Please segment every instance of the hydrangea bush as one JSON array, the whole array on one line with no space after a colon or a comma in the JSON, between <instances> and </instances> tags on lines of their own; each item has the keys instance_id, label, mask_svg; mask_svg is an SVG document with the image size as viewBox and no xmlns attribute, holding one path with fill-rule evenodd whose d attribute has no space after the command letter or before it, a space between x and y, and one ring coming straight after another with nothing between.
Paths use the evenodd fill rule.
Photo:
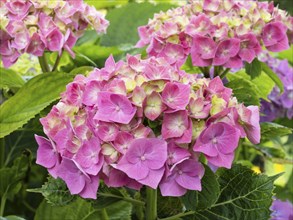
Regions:
<instances>
[{"instance_id":1,"label":"hydrangea bush","mask_svg":"<svg viewBox=\"0 0 293 220\"><path fill-rule=\"evenodd\" d=\"M199 160L199 153L203 153L212 168L220 167L231 168L234 157L234 153L240 138L248 137L252 143L257 144L260 140L259 111L257 106L245 106L237 101L232 95L232 90L225 87L219 77L212 79L197 79L195 75L190 75L172 66L165 60L161 58L150 58L142 61L138 56L127 56L127 62L120 61L116 63L111 55L102 69L95 69L87 78L79 74L73 82L69 84L60 101L41 122L48 139L36 135L39 146L37 154L37 163L47 168L52 176L62 178L66 183L71 193L80 195L85 198L96 198L100 178L110 187L117 187L126 186L137 189L144 185L155 189L159 187L163 196L183 196L187 190L201 190L201 180L205 170Z\"/></svg>"},{"instance_id":2,"label":"hydrangea bush","mask_svg":"<svg viewBox=\"0 0 293 220\"><path fill-rule=\"evenodd\" d=\"M291 218L290 203L273 202L274 182L281 174L269 176L260 173L271 174L264 169L263 162L271 161L283 164L292 164L292 160L286 157L286 143L282 146L274 146L280 136L290 134L293 129L273 123L260 123L260 116L265 120L272 120L267 103L259 99L270 101L275 106L284 106L282 116L291 117L292 99L292 70L287 61L279 61L264 54L286 50L292 42L292 18L284 11L267 2L232 0L193 0L183 6L155 14L161 7L165 10L174 6L160 3L156 4L121 1L119 7L111 1L87 1L92 7L80 0L43 1L39 0L0 0L1 7L0 54L5 68L0 67L0 92L5 95L0 107L0 194L1 198L0 215L5 219L20 218L9 214L15 214L38 220L50 219L135 219L139 220L208 219L268 219ZM38 59L42 72L26 81L19 73L23 68L10 67L24 52L28 56ZM98 34L105 33L109 23L98 10L107 6L107 18L112 24L107 36L97 37L95 31L90 31L76 44L77 40L89 29L95 29ZM40 204L39 199L33 200L29 192L43 193L45 200ZM132 32L140 37L137 47L146 47L146 52L142 49L132 49L137 41ZM154 17L144 26L138 27L144 18ZM276 190L276 198L289 198ZM49 171L48 181L40 188L35 188L42 184ZM73 58L61 57L65 50ZM113 56L120 59L116 63ZM78 52L76 59L73 51Z\"/></svg>"},{"instance_id":3,"label":"hydrangea bush","mask_svg":"<svg viewBox=\"0 0 293 220\"><path fill-rule=\"evenodd\" d=\"M74 53L72 49L78 38L82 36L85 30L89 27L94 28L99 33L105 33L109 24L102 14L93 7L83 3L83 0L67 0L54 1L32 0L19 0L11 1L1 0L1 11L0 9L1 19L0 38L1 48L0 52L2 59L3 65L7 68L17 61L18 57L24 53L28 53L40 57L47 51L58 52L60 56L62 50L66 50L70 55L74 57Z\"/></svg>"},{"instance_id":4,"label":"hydrangea bush","mask_svg":"<svg viewBox=\"0 0 293 220\"><path fill-rule=\"evenodd\" d=\"M157 14L146 25L138 28L140 39L136 46L139 47L147 46L147 53L151 56L164 57L173 65L181 66L190 54L193 65L200 67L216 66L228 68L241 68L244 62L250 63L260 54L263 45L269 51L278 52L289 48L289 41L292 41L292 26L293 19L284 11L274 7L273 3L253 1L231 0L219 1L221 0L195 0L186 5Z\"/></svg>"}]
</instances>

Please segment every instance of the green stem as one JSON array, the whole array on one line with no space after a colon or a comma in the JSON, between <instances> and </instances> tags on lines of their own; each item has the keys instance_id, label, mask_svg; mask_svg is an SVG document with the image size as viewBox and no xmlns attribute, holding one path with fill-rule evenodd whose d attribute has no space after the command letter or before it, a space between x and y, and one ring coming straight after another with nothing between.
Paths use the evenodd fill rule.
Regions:
<instances>
[{"instance_id":1,"label":"green stem","mask_svg":"<svg viewBox=\"0 0 293 220\"><path fill-rule=\"evenodd\" d=\"M196 212L194 211L190 211L188 212L182 213L172 216L165 218L159 219L162 220L176 220L180 218L181 217L182 217L194 214Z\"/></svg>"},{"instance_id":2,"label":"green stem","mask_svg":"<svg viewBox=\"0 0 293 220\"><path fill-rule=\"evenodd\" d=\"M7 197L6 199L8 189L7 188L1 199L0 213L0 217L3 216L4 216L4 212L6 201Z\"/></svg>"},{"instance_id":3,"label":"green stem","mask_svg":"<svg viewBox=\"0 0 293 220\"><path fill-rule=\"evenodd\" d=\"M149 187L147 187L146 190L146 220L156 220L157 218L157 190Z\"/></svg>"},{"instance_id":4,"label":"green stem","mask_svg":"<svg viewBox=\"0 0 293 220\"><path fill-rule=\"evenodd\" d=\"M52 72L54 72L57 68L63 53L63 50L60 55L58 53L56 60L52 69Z\"/></svg>"},{"instance_id":5,"label":"green stem","mask_svg":"<svg viewBox=\"0 0 293 220\"><path fill-rule=\"evenodd\" d=\"M105 197L107 197L118 198L128 202L132 203L136 205L140 205L143 206L146 204L142 201L126 197L118 196L111 194L106 193L102 193L98 192L98 195Z\"/></svg>"},{"instance_id":6,"label":"green stem","mask_svg":"<svg viewBox=\"0 0 293 220\"><path fill-rule=\"evenodd\" d=\"M41 67L43 73L48 72L50 72L50 70L49 66L45 57L45 53L43 56L38 57L39 61L39 63Z\"/></svg>"},{"instance_id":7,"label":"green stem","mask_svg":"<svg viewBox=\"0 0 293 220\"><path fill-rule=\"evenodd\" d=\"M1 140L0 138L0 168L2 168L5 163L5 141L3 137Z\"/></svg>"},{"instance_id":8,"label":"green stem","mask_svg":"<svg viewBox=\"0 0 293 220\"><path fill-rule=\"evenodd\" d=\"M230 68L227 68L220 74L219 75L222 80L230 70Z\"/></svg>"}]
</instances>

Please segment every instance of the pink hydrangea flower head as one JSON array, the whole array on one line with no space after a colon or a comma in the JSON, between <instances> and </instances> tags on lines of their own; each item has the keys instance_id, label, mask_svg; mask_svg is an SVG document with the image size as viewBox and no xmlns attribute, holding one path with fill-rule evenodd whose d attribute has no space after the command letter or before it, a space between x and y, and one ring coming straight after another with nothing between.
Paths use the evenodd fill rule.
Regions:
<instances>
[{"instance_id":1,"label":"pink hydrangea flower head","mask_svg":"<svg viewBox=\"0 0 293 220\"><path fill-rule=\"evenodd\" d=\"M208 162L218 167L222 167L231 168L232 163L234 158L234 154L233 153L237 146L238 146L238 142L240 137L240 132L232 126L222 122L218 122L220 123L213 124L206 128L201 134L197 140L193 148L197 152L201 152L207 156Z\"/></svg>"},{"instance_id":2,"label":"pink hydrangea flower head","mask_svg":"<svg viewBox=\"0 0 293 220\"><path fill-rule=\"evenodd\" d=\"M96 68L86 77L82 75L77 75L74 80L66 86L66 91L62 94L60 102L52 108L51 112L41 120L45 133L50 139L36 137L39 146L37 162L48 169L56 177L62 178L66 183L71 193L80 195L85 198L95 198L100 178L110 187L128 187L138 190L144 185L154 188L160 187L164 195L178 196L184 194L188 190L201 190L201 185L200 181L203 174L203 168L197 160L199 152L207 158L209 166L230 168L234 157L234 153L240 137L248 137L254 144L258 139L259 129L258 108L254 106L246 107L238 102L232 95L232 90L225 87L219 76L212 79L199 78L195 75L189 75L168 62L164 57L143 59L129 55L126 62L115 62L111 55L107 60L106 67L100 69ZM47 153L50 157L44 159Z\"/></svg>"},{"instance_id":3,"label":"pink hydrangea flower head","mask_svg":"<svg viewBox=\"0 0 293 220\"><path fill-rule=\"evenodd\" d=\"M13 49L10 55L0 52L5 67L8 67L17 61L20 54L27 53L37 56L43 56L44 52L47 51L53 52L58 51L60 55L62 50L66 50L73 58L75 55L72 49L78 38L82 36L86 29L90 27L96 30L98 34L105 33L109 23L104 17L104 15L97 11L94 7L90 7L80 0L76 1L68 1L66 0L54 1L50 3L44 1L26 0L14 0L1 3L1 17L5 18L2 29L10 35L10 45ZM6 19L8 23L6 26ZM1 40L2 42L2 36L0 36Z\"/></svg>"},{"instance_id":4,"label":"pink hydrangea flower head","mask_svg":"<svg viewBox=\"0 0 293 220\"><path fill-rule=\"evenodd\" d=\"M156 189L165 171L164 165L167 159L167 143L163 140L156 138L140 138L132 141L128 150L122 158L117 165L117 169L118 169L126 173L129 177L134 179L140 183L151 187Z\"/></svg>"},{"instance_id":5,"label":"pink hydrangea flower head","mask_svg":"<svg viewBox=\"0 0 293 220\"><path fill-rule=\"evenodd\" d=\"M160 185L160 190L162 195L165 196L180 196L184 195L187 191L188 190L194 190L201 191L202 188L201 183L201 178L203 177L204 173L204 168L202 164L196 161L189 159L178 163L173 166L170 171L163 180Z\"/></svg>"}]
</instances>

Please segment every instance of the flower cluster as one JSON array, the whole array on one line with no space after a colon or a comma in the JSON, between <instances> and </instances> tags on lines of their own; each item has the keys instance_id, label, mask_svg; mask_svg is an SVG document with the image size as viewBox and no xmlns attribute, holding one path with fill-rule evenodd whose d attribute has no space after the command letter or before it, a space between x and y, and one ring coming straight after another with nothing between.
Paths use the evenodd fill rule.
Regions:
<instances>
[{"instance_id":1,"label":"flower cluster","mask_svg":"<svg viewBox=\"0 0 293 220\"><path fill-rule=\"evenodd\" d=\"M104 16L93 7L85 4L82 0L66 0L54 1L32 0L17 0L11 1L1 0L1 6L0 13L1 17L0 40L1 47L0 52L4 66L7 68L17 61L18 57L25 52L37 56L42 56L45 51L57 51L61 53L62 49L66 50L73 56L75 55L71 49L75 44L77 40L83 33L85 29L89 26L93 27L98 33L105 33L108 26L108 21L104 19Z\"/></svg>"},{"instance_id":2,"label":"flower cluster","mask_svg":"<svg viewBox=\"0 0 293 220\"><path fill-rule=\"evenodd\" d=\"M261 121L272 121L278 118L284 118L286 117L290 119L293 117L293 69L290 65L287 60L282 60L272 57L267 54L263 54L260 57L262 61L267 63L274 72L278 75L282 82L284 86L284 91L281 95L279 89L276 85L273 90L268 96L269 102L262 100L261 105L261 112L265 115L261 116Z\"/></svg>"},{"instance_id":3,"label":"flower cluster","mask_svg":"<svg viewBox=\"0 0 293 220\"><path fill-rule=\"evenodd\" d=\"M292 220L293 218L293 206L291 202L289 201L282 201L278 199L275 199L273 202L271 207L270 208L271 212L272 210L271 219L272 220Z\"/></svg>"},{"instance_id":4,"label":"flower cluster","mask_svg":"<svg viewBox=\"0 0 293 220\"><path fill-rule=\"evenodd\" d=\"M51 112L41 120L47 138L36 136L39 147L37 153L37 163L47 168L52 177L60 177L66 182L71 194L78 194L85 198L95 198L100 178L110 187L120 187L125 186L136 189L144 185L154 188L160 187L163 196L181 196L188 190L201 190L201 179L204 173L204 167L199 161L199 154L205 155L209 166L230 168L234 157L234 152L237 147L239 139L246 137L253 143L258 143L260 139L259 111L257 106L245 106L237 102L236 98L232 96L232 90L225 87L219 77L212 79L197 79L196 75L188 74L171 65L162 58L150 58L142 61L139 56L127 56L127 62L120 61L116 63L111 55L107 60L104 68L92 71L88 77L79 74L72 83L68 84L60 102L52 108Z\"/></svg>"},{"instance_id":5,"label":"flower cluster","mask_svg":"<svg viewBox=\"0 0 293 220\"><path fill-rule=\"evenodd\" d=\"M239 68L243 66L243 61L251 63L256 56L262 51L262 44L270 51L277 52L287 49L289 46L289 40L287 34L292 36L293 18L287 15L286 12L274 7L273 3L252 1L234 0L194 0L187 5L157 14L151 19L147 25L138 28L140 39L136 46L139 47L147 46L147 51L150 56L165 57L172 64L182 65L190 53L193 66L205 67L210 66L222 66L228 68Z\"/></svg>"}]
</instances>

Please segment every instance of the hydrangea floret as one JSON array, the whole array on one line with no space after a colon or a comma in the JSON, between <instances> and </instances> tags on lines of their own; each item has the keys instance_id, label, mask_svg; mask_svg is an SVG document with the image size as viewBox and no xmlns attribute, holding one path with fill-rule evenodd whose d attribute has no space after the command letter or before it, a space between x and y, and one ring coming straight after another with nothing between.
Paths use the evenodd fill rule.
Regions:
<instances>
[{"instance_id":1,"label":"hydrangea floret","mask_svg":"<svg viewBox=\"0 0 293 220\"><path fill-rule=\"evenodd\" d=\"M25 52L39 57L43 55L45 51L60 52L64 50L68 51L70 55L74 57L74 53L72 49L78 38L82 36L84 32L88 27L92 27L99 33L105 33L109 23L104 17L102 13L98 12L95 8L84 3L83 0L66 0L54 1L32 0L12 0L14 1L0 0L1 7L0 12L1 17L0 36L0 40L1 48L0 52L4 67L7 68L17 61L18 57Z\"/></svg>"},{"instance_id":2,"label":"hydrangea floret","mask_svg":"<svg viewBox=\"0 0 293 220\"><path fill-rule=\"evenodd\" d=\"M220 167L231 168L235 151L238 145L239 139L247 137L252 143L257 144L260 140L259 110L257 106L245 106L232 96L232 90L225 87L219 77L212 79L202 79L178 69L163 58L150 58L143 60L138 55L134 56L128 55L126 61L115 62L111 55L107 60L104 68L96 68L87 76L77 75L73 82L67 85L61 99L52 109L48 115L40 120L47 138L35 135L39 146L37 153L37 163L45 167L54 178L59 177L64 180L72 194L78 194L84 198L96 198L100 179L109 187L120 187L125 186L137 190L144 186L160 189L163 196L182 196L189 190L202 190L201 180L204 174L204 167L200 159L200 155L205 157L208 165L214 168Z\"/></svg>"},{"instance_id":3,"label":"hydrangea floret","mask_svg":"<svg viewBox=\"0 0 293 220\"><path fill-rule=\"evenodd\" d=\"M164 57L170 64L181 66L190 54L193 65L199 67L218 66L228 68L238 68L242 67L244 62L251 63L263 49L264 46L268 51L278 52L289 48L289 41L292 41L293 18L284 11L275 7L272 2L266 2L235 0L191 0L189 4L163 12L154 15L154 18L149 20L148 24L138 28L140 39L136 46L141 47L147 46L147 53L151 56Z\"/></svg>"}]
</instances>

